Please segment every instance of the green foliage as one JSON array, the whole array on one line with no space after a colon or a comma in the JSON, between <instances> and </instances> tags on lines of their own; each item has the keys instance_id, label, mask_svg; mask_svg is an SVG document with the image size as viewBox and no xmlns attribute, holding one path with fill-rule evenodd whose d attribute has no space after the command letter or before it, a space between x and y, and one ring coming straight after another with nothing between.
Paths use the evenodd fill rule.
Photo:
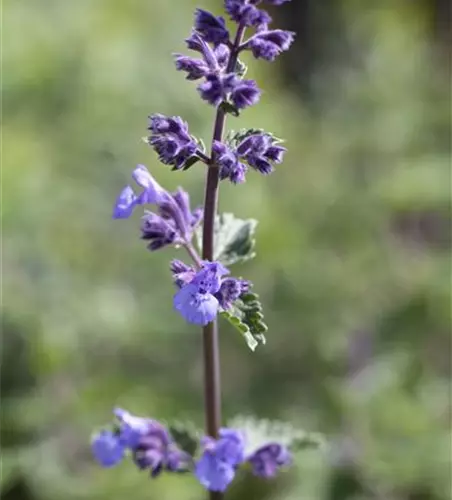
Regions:
<instances>
[{"instance_id":1,"label":"green foliage","mask_svg":"<svg viewBox=\"0 0 452 500\"><path fill-rule=\"evenodd\" d=\"M259 344L265 345L266 339L264 333L269 329L263 320L262 306L259 300L259 296L254 293L250 292L240 296L240 298L235 302L230 310L221 312L221 315L231 323L244 337L249 348L254 351Z\"/></svg>"},{"instance_id":2,"label":"green foliage","mask_svg":"<svg viewBox=\"0 0 452 500\"><path fill-rule=\"evenodd\" d=\"M270 442L277 442L282 444L289 448L292 452L297 452L309 449L317 449L322 448L326 445L324 439L320 434L310 433L297 428L290 423L276 420L262 419L250 416L239 415L227 422L229 427L243 430L246 437L246 454L250 454L257 449Z\"/></svg>"},{"instance_id":3,"label":"green foliage","mask_svg":"<svg viewBox=\"0 0 452 500\"><path fill-rule=\"evenodd\" d=\"M255 257L254 246L255 248L255 240L254 236L257 225L257 221L253 219L242 220L236 217L231 213L224 213L217 216L215 221L214 236L214 260L222 262L225 266L229 266L233 264L245 262ZM198 243L201 248L202 242L202 227L200 227L197 233Z\"/></svg>"},{"instance_id":4,"label":"green foliage","mask_svg":"<svg viewBox=\"0 0 452 500\"><path fill-rule=\"evenodd\" d=\"M193 423L189 422L173 422L168 427L170 433L174 440L177 444L179 448L187 453L191 456L194 457L196 454L202 433L195 427Z\"/></svg>"}]
</instances>

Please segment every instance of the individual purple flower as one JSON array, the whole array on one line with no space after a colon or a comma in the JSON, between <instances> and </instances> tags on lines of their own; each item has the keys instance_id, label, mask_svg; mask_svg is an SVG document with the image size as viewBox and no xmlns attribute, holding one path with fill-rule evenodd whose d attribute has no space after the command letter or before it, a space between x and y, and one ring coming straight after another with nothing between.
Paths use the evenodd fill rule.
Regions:
<instances>
[{"instance_id":1,"label":"individual purple flower","mask_svg":"<svg viewBox=\"0 0 452 500\"><path fill-rule=\"evenodd\" d=\"M243 436L239 431L231 429L221 429L219 439L215 440L212 438L204 438L203 443L204 452L195 467L195 475L203 486L210 491L215 491L224 492L234 477L236 469L240 463L244 460L244 440Z\"/></svg>"},{"instance_id":2,"label":"individual purple flower","mask_svg":"<svg viewBox=\"0 0 452 500\"><path fill-rule=\"evenodd\" d=\"M201 78L206 76L210 72L210 68L204 60L194 58L180 54L175 54L176 69L187 73L186 80L197 80Z\"/></svg>"},{"instance_id":3,"label":"individual purple flower","mask_svg":"<svg viewBox=\"0 0 452 500\"><path fill-rule=\"evenodd\" d=\"M124 445L120 441L119 435L107 430L103 430L93 437L91 444L92 452L95 458L102 466L107 468L115 466L123 459L125 451Z\"/></svg>"},{"instance_id":4,"label":"individual purple flower","mask_svg":"<svg viewBox=\"0 0 452 500\"><path fill-rule=\"evenodd\" d=\"M134 208L137 203L137 197L134 192L131 186L126 186L121 192L117 198L114 205L113 212L113 218L117 219L122 218L128 218L132 213Z\"/></svg>"},{"instance_id":5,"label":"individual purple flower","mask_svg":"<svg viewBox=\"0 0 452 500\"><path fill-rule=\"evenodd\" d=\"M167 430L162 425L157 422L153 422L152 426L150 426L146 433L141 436L137 444L134 448L133 457L135 464L141 469L150 469L152 477L157 477L162 471L165 466L168 448L171 442L171 439Z\"/></svg>"},{"instance_id":6,"label":"individual purple flower","mask_svg":"<svg viewBox=\"0 0 452 500\"><path fill-rule=\"evenodd\" d=\"M238 109L243 109L247 107L251 106L257 103L260 97L261 92L257 86L256 82L253 80L239 80L232 90L231 95L231 100L234 106Z\"/></svg>"},{"instance_id":7,"label":"individual purple flower","mask_svg":"<svg viewBox=\"0 0 452 500\"><path fill-rule=\"evenodd\" d=\"M143 240L150 240L148 247L152 252L166 246L183 242L177 231L173 220L169 220L151 212L146 212L142 219L141 225L142 237Z\"/></svg>"},{"instance_id":8,"label":"individual purple flower","mask_svg":"<svg viewBox=\"0 0 452 500\"><path fill-rule=\"evenodd\" d=\"M255 133L244 138L237 146L237 153L239 157L247 161L249 165L264 174L270 174L273 170L272 162L278 164L282 162L283 156L286 149L278 144L278 140L269 134L263 133Z\"/></svg>"},{"instance_id":9,"label":"individual purple flower","mask_svg":"<svg viewBox=\"0 0 452 500\"><path fill-rule=\"evenodd\" d=\"M198 8L195 13L195 21L194 26L195 30L201 34L206 42L217 44L222 43L227 43L229 40L229 33L226 27L224 18L215 16L209 12Z\"/></svg>"},{"instance_id":10,"label":"individual purple flower","mask_svg":"<svg viewBox=\"0 0 452 500\"><path fill-rule=\"evenodd\" d=\"M270 443L255 451L248 460L252 466L253 473L257 476L265 478L274 478L281 467L289 465L291 462L291 457L290 453L286 447L278 443Z\"/></svg>"},{"instance_id":11,"label":"individual purple flower","mask_svg":"<svg viewBox=\"0 0 452 500\"><path fill-rule=\"evenodd\" d=\"M189 266L177 259L174 259L170 264L170 268L173 275L175 285L180 289L181 288L192 281L196 273L195 269L191 266Z\"/></svg>"},{"instance_id":12,"label":"individual purple flower","mask_svg":"<svg viewBox=\"0 0 452 500\"><path fill-rule=\"evenodd\" d=\"M255 58L260 58L268 61L272 61L283 51L288 50L294 39L295 33L288 31L278 29L276 30L260 31L250 38L246 43L243 48L251 50Z\"/></svg>"},{"instance_id":13,"label":"individual purple flower","mask_svg":"<svg viewBox=\"0 0 452 500\"><path fill-rule=\"evenodd\" d=\"M253 4L260 3L255 1L248 3L247 0L225 0L225 8L232 20L240 24L243 24L247 26L258 26L262 24L269 24L272 20L268 13L258 8Z\"/></svg>"},{"instance_id":14,"label":"individual purple flower","mask_svg":"<svg viewBox=\"0 0 452 500\"><path fill-rule=\"evenodd\" d=\"M176 170L182 168L187 161L196 154L198 147L196 142L190 135L188 131L188 125L179 117L168 117L160 114L150 115L150 123L148 128L151 132L151 136L147 140L148 144L152 146L159 156L160 161L165 164L173 165Z\"/></svg>"},{"instance_id":15,"label":"individual purple flower","mask_svg":"<svg viewBox=\"0 0 452 500\"><path fill-rule=\"evenodd\" d=\"M135 206L143 204L156 204L161 202L167 195L167 193L150 174L144 165L137 165L132 174L135 181L143 190L139 196L136 195L131 187L127 186L122 190L115 203L113 211L113 218L128 218L132 213Z\"/></svg>"},{"instance_id":16,"label":"individual purple flower","mask_svg":"<svg viewBox=\"0 0 452 500\"><path fill-rule=\"evenodd\" d=\"M121 408L115 408L113 412L120 424L118 436L122 445L128 448L132 448L136 447L141 437L147 433L151 428L155 421L147 418L138 417Z\"/></svg>"},{"instance_id":17,"label":"individual purple flower","mask_svg":"<svg viewBox=\"0 0 452 500\"><path fill-rule=\"evenodd\" d=\"M219 303L214 294L220 290L222 276L230 272L218 262L204 262L201 270L196 273L191 281L181 287L179 291L175 294L173 302L175 308L188 322L204 326L213 320L218 313Z\"/></svg>"},{"instance_id":18,"label":"individual purple flower","mask_svg":"<svg viewBox=\"0 0 452 500\"><path fill-rule=\"evenodd\" d=\"M227 310L231 308L233 304L240 296L248 291L250 287L250 283L249 281L233 278L227 278L222 281L220 289L215 295L218 300L221 307L225 310Z\"/></svg>"},{"instance_id":19,"label":"individual purple flower","mask_svg":"<svg viewBox=\"0 0 452 500\"><path fill-rule=\"evenodd\" d=\"M198 90L201 96L201 98L210 104L217 107L224 101L225 101L230 93L233 92L237 85L239 80L233 72L225 75L213 74L209 74L204 82L198 86Z\"/></svg>"},{"instance_id":20,"label":"individual purple flower","mask_svg":"<svg viewBox=\"0 0 452 500\"><path fill-rule=\"evenodd\" d=\"M229 178L233 183L241 183L245 181L245 177L247 166L240 162L237 153L229 148L227 145L219 141L214 141L212 150L213 152L215 163L219 166L220 179L225 179Z\"/></svg>"}]
</instances>

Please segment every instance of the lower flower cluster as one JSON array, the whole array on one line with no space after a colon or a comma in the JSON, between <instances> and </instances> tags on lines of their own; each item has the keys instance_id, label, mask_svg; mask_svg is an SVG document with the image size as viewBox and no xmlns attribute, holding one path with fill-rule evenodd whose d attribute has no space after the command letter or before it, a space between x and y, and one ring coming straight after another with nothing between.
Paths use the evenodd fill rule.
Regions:
<instances>
[{"instance_id":1,"label":"lower flower cluster","mask_svg":"<svg viewBox=\"0 0 452 500\"><path fill-rule=\"evenodd\" d=\"M246 451L246 437L240 430L227 428L220 429L218 440L207 436L201 439L200 456L193 456L180 449L166 427L158 421L134 416L122 409L114 409L117 422L113 430L102 430L93 437L91 445L93 455L100 465L107 468L118 465L128 453L139 470L149 470L151 477L155 478L163 472L193 472L200 483L209 491L225 491L234 478L237 471L241 466L250 466L254 475L264 478L274 478L280 468L291 464L291 456L287 447L275 442L268 443L250 452Z\"/></svg>"}]
</instances>

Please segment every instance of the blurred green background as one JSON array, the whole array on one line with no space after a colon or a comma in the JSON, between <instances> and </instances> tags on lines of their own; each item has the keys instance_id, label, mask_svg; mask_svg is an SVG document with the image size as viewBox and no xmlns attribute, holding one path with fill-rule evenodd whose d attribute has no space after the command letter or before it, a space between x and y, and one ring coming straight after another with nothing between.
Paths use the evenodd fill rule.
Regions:
<instances>
[{"instance_id":1,"label":"blurred green background","mask_svg":"<svg viewBox=\"0 0 452 500\"><path fill-rule=\"evenodd\" d=\"M449 2L422 0L295 0L274 12L278 26L299 32L295 46L274 64L245 61L264 92L260 105L227 122L231 128L260 126L287 140L287 159L269 179L250 172L246 186L222 184L220 208L243 218L258 218L258 258L234 271L252 280L264 304L269 329L268 344L251 354L238 333L221 323L224 418L240 414L287 420L296 426L326 435L327 449L302 453L295 468L271 484L241 475L226 497L231 500L443 500L450 496L450 195ZM220 11L220 0L6 0L3 4L3 324L1 395L2 497L6 500L164 500L205 498L194 478L164 477L152 482L127 463L110 472L93 463L88 445L91 431L109 421L113 405L162 419L189 419L203 425L201 335L172 311L172 287L167 264L177 251L148 252L139 237L139 213L130 221L111 220L112 203L137 162L146 164L165 188L187 187L194 203L202 202L204 169L198 165L186 173L171 173L142 141L150 112L180 115L189 121L192 133L210 140L214 110L200 102L194 85L174 71L171 53L185 51L183 40L189 34L195 5Z\"/></svg>"}]
</instances>

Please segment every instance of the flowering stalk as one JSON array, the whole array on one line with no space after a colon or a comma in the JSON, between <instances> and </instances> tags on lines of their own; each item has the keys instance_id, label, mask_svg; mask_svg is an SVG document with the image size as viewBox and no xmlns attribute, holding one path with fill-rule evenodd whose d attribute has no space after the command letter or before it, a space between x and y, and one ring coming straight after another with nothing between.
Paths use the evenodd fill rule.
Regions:
<instances>
[{"instance_id":1,"label":"flowering stalk","mask_svg":"<svg viewBox=\"0 0 452 500\"><path fill-rule=\"evenodd\" d=\"M117 198L113 212L113 218L128 218L139 205L154 205L154 211L145 210L141 225L142 239L148 241L149 250L154 251L169 246L185 248L195 266L188 265L179 260L172 260L170 267L176 291L173 300L174 309L188 322L203 327L203 345L206 433L200 443L201 455L197 457L198 440L180 439L187 435L151 419L136 417L121 409L114 410L117 422L113 429L101 431L93 437L92 448L95 457L104 467L113 467L129 453L138 468L149 470L152 478L164 472L193 472L199 481L209 492L210 500L220 500L239 467L247 464L255 475L265 478L274 477L280 468L289 464L292 458L286 445L272 441L247 448L245 430L221 427L221 395L217 316L220 314L242 333L252 351L260 343L264 344L266 329L258 296L250 291L252 284L246 280L229 276L228 266L253 257L255 220L242 221L229 214L217 217L219 182L227 179L236 184L244 183L249 168L266 175L282 162L285 149L272 134L259 129L242 130L223 137L227 112L237 116L244 109L259 102L260 92L255 81L243 79L247 67L238 58L243 51L250 51L255 58L272 61L293 42L294 33L268 29L272 18L258 6L263 0L224 0L225 10L238 27L232 42L224 19L201 9L196 10L194 28L186 42L189 49L198 52L199 59L175 53L176 69L185 72L188 80L203 80L197 88L201 98L216 109L210 155L206 154L203 142L190 135L188 124L177 116L151 115L146 141L158 155L160 161L174 170L186 170L199 162L207 166L204 206L191 210L188 194L181 188L171 194L159 184L143 165L137 165L131 176L141 189L138 195L131 186L126 186ZM202 258L193 244L193 238L202 222ZM290 0L264 0L267 4L278 5ZM255 29L254 34L244 41L248 29Z\"/></svg>"},{"instance_id":2,"label":"flowering stalk","mask_svg":"<svg viewBox=\"0 0 452 500\"><path fill-rule=\"evenodd\" d=\"M221 423L221 390L219 344L218 335L218 323L216 319L203 327L203 352L204 370L206 430L207 434L215 438L217 437ZM207 176L205 192L203 236L202 235L203 259L212 261L214 256L214 226L218 203L219 185L219 166L215 163L213 155L214 143L222 141L226 117L224 109L220 107L216 113L212 143L212 154L207 172ZM230 54L226 70L229 74L237 63L238 51L246 26L240 23ZM222 494L218 492L211 492L212 500L223 498Z\"/></svg>"}]
</instances>

